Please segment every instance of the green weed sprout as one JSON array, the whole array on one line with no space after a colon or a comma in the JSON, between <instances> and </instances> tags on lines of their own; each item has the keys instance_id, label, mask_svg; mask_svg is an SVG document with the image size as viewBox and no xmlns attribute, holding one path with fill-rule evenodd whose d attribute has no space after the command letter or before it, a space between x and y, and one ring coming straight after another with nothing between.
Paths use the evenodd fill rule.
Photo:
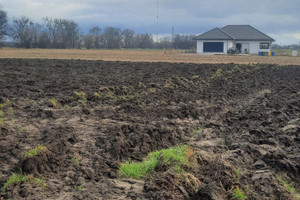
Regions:
<instances>
[{"instance_id":1,"label":"green weed sprout","mask_svg":"<svg viewBox=\"0 0 300 200\"><path fill-rule=\"evenodd\" d=\"M25 158L29 157L33 157L37 155L41 152L46 150L46 147L43 145L38 145L38 146L30 150L25 153Z\"/></svg>"},{"instance_id":2,"label":"green weed sprout","mask_svg":"<svg viewBox=\"0 0 300 200\"><path fill-rule=\"evenodd\" d=\"M248 198L243 194L245 193L241 190L240 189L239 187L235 187L237 188L232 192L233 198L235 200L245 200Z\"/></svg>"}]
</instances>

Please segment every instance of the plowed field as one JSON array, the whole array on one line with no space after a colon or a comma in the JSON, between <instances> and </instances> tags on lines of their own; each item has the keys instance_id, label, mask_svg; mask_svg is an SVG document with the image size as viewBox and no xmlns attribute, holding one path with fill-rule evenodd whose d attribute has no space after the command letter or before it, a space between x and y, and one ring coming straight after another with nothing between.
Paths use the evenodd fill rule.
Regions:
<instances>
[{"instance_id":1,"label":"plowed field","mask_svg":"<svg viewBox=\"0 0 300 200\"><path fill-rule=\"evenodd\" d=\"M206 199L210 200L229 199L257 199L282 200L299 199L300 183L300 66L294 65L281 66L273 64L206 64L151 62L128 62L32 59L0 59L0 183L2 199ZM179 172L168 163L160 161L151 174L138 180L124 177L118 171L120 164L130 160L135 163L141 161L151 152L187 144L188 164ZM17 176L24 179L12 179Z\"/></svg>"}]
</instances>

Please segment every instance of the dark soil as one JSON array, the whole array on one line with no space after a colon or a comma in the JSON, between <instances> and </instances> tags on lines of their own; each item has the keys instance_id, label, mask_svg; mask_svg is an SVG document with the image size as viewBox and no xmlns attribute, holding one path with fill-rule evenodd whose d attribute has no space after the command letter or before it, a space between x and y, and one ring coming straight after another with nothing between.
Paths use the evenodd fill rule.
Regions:
<instances>
[{"instance_id":1,"label":"dark soil","mask_svg":"<svg viewBox=\"0 0 300 200\"><path fill-rule=\"evenodd\" d=\"M20 173L43 179L48 186L42 187L32 181L12 185L0 196L4 199L204 199L212 200L231 199L236 188L242 190L247 199L258 199L283 200L296 199L298 194L291 195L278 179L279 175L300 192L300 66L283 66L262 64L248 65L224 64L144 63L68 60L46 60L0 59L0 108L4 113L0 131L0 188L4 185L12 173ZM186 144L194 150L193 162L184 178L178 176L166 166L160 166L155 173L143 180L125 179L117 175L118 165L127 160L141 161L149 152L182 144ZM25 152L38 145L46 145L46 150L33 157L25 157Z\"/></svg>"}]
</instances>

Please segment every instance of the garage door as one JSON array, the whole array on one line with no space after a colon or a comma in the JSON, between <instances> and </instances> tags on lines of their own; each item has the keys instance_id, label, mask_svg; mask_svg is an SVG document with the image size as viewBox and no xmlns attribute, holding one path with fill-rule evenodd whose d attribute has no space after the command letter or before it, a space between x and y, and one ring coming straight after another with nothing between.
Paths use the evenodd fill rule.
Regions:
<instances>
[{"instance_id":1,"label":"garage door","mask_svg":"<svg viewBox=\"0 0 300 200\"><path fill-rule=\"evenodd\" d=\"M204 42L203 47L203 52L223 52L224 43L222 42Z\"/></svg>"}]
</instances>

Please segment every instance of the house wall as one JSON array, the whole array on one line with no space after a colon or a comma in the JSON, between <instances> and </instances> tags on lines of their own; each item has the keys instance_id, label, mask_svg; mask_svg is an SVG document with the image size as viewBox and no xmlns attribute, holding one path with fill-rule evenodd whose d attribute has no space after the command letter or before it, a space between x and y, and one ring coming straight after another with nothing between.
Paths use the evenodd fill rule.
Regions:
<instances>
[{"instance_id":1,"label":"house wall","mask_svg":"<svg viewBox=\"0 0 300 200\"><path fill-rule=\"evenodd\" d=\"M250 53L251 53L255 54L253 53L257 54L258 53L260 49L259 48L260 42L258 41L254 41L250 42L250 43L249 47L250 45L249 49L250 47L249 52Z\"/></svg>"},{"instance_id":2,"label":"house wall","mask_svg":"<svg viewBox=\"0 0 300 200\"><path fill-rule=\"evenodd\" d=\"M227 53L227 51L229 48L233 46L233 42L229 40L197 40L197 53L203 53L203 43L206 42L223 42L224 44L223 53Z\"/></svg>"},{"instance_id":3,"label":"house wall","mask_svg":"<svg viewBox=\"0 0 300 200\"><path fill-rule=\"evenodd\" d=\"M244 42L246 43L242 43L241 49L241 53L245 54L248 53L249 53L250 47L250 43L248 42Z\"/></svg>"},{"instance_id":4,"label":"house wall","mask_svg":"<svg viewBox=\"0 0 300 200\"><path fill-rule=\"evenodd\" d=\"M240 53L245 53L245 49L249 50L248 51L247 53L256 54L258 54L259 51L264 52L269 52L272 45L272 42L268 41L236 41L234 42L230 40L197 40L197 53L203 53L203 42L224 42L224 46L223 53L227 53L227 50L232 47L235 47L236 42L237 43L241 43L242 45L242 52ZM271 44L269 45L269 49L260 49L260 43L262 42Z\"/></svg>"},{"instance_id":5,"label":"house wall","mask_svg":"<svg viewBox=\"0 0 300 200\"><path fill-rule=\"evenodd\" d=\"M197 53L203 53L203 41L201 40L197 40Z\"/></svg>"},{"instance_id":6,"label":"house wall","mask_svg":"<svg viewBox=\"0 0 300 200\"><path fill-rule=\"evenodd\" d=\"M264 52L269 52L272 45L272 42L266 41L250 41L249 44L249 53L257 54L259 51ZM260 43L262 42L271 44L269 45L269 49L260 49Z\"/></svg>"},{"instance_id":7,"label":"house wall","mask_svg":"<svg viewBox=\"0 0 300 200\"><path fill-rule=\"evenodd\" d=\"M228 46L227 50L232 47L234 47L234 42L232 41L228 41Z\"/></svg>"}]
</instances>

